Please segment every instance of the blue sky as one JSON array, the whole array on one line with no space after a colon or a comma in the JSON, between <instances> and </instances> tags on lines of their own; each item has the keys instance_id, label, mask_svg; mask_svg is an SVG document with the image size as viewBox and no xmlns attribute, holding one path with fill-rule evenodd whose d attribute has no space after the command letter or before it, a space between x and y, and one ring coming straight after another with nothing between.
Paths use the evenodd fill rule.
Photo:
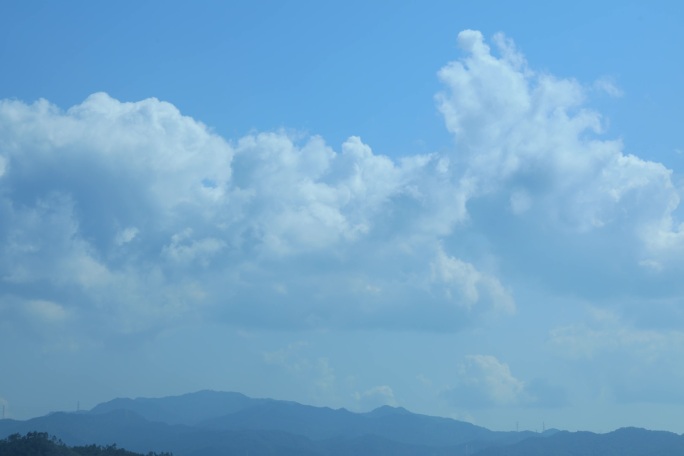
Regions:
<instances>
[{"instance_id":1,"label":"blue sky","mask_svg":"<svg viewBox=\"0 0 684 456\"><path fill-rule=\"evenodd\" d=\"M684 375L682 180L683 164L681 58L683 6L676 2L575 2L550 6L535 2L332 2L149 2L4 2L0 9L0 338L0 399L10 417L22 419L56 410L88 407L117 396L161 396L207 388L363 411L384 404L471 421L498 430L552 427L604 431L627 425L681 431Z\"/></svg>"}]
</instances>

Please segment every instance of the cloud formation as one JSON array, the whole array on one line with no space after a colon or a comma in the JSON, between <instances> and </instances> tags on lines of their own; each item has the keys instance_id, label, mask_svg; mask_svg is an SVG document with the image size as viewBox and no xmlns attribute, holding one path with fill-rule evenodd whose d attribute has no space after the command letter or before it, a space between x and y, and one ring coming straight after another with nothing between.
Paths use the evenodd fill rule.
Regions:
<instances>
[{"instance_id":1,"label":"cloud formation","mask_svg":"<svg viewBox=\"0 0 684 456\"><path fill-rule=\"evenodd\" d=\"M565 405L566 401L566 393L562 388L552 385L542 379L536 379L530 382L526 382L515 377L507 364L490 355L469 355L459 364L456 384L442 393L445 398L455 407L462 410L496 407L555 407Z\"/></svg>"},{"instance_id":2,"label":"cloud formation","mask_svg":"<svg viewBox=\"0 0 684 456\"><path fill-rule=\"evenodd\" d=\"M183 116L171 105L154 99L124 104L100 92L65 112L42 100L30 105L6 100L0 106L4 174L0 183L2 191L1 273L3 293L30 307L42 297L61 296L61 312L116 321L116 330L137 331L181 317L215 314L229 323L284 326L331 325L410 326L410 315L419 314L425 328L443 324L445 329L461 326L465 320L479 313L512 309L512 300L501 284L469 263L445 256L438 241L463 214L463 207L443 175L438 157L419 156L397 161L373 153L358 137L349 138L336 153L320 137L296 138L283 132L261 133L228 143L194 120Z\"/></svg>"},{"instance_id":3,"label":"cloud formation","mask_svg":"<svg viewBox=\"0 0 684 456\"><path fill-rule=\"evenodd\" d=\"M589 92L576 81L533 72L511 41L498 34L493 39L500 57L495 57L478 31L464 31L459 34L459 46L469 54L465 59L448 64L438 74L448 89L438 96L439 107L445 118L446 126L456 137L458 154L464 165L463 180L473 196L501 192L509 195L512 212L519 214L533 211L551 221L581 232L600 229L610 225L628 225L633 231L633 235L651 248L676 241L680 230L671 224L672 213L679 203L679 196L671 180L671 171L661 164L647 161L623 153L620 141L598 139L603 129L600 114L583 106Z\"/></svg>"},{"instance_id":4,"label":"cloud formation","mask_svg":"<svg viewBox=\"0 0 684 456\"><path fill-rule=\"evenodd\" d=\"M438 74L446 89L436 97L447 128L456 138L454 151L397 158L376 153L358 137L349 137L337 151L320 137L276 131L255 133L236 140L226 140L198 121L181 114L172 104L154 99L123 103L101 92L64 111L44 100L29 104L11 99L0 102L0 289L3 317L23 315L43 323L93 321L98 333L139 333L190 319L214 319L231 325L270 328L354 327L451 331L472 325L485 316L511 315L515 310L515 283L506 273L514 268L562 289L595 272L611 281L677 266L683 236L674 215L680 199L666 166L623 153L621 141L601 139L601 115L583 106L589 90L576 81L534 72L508 38L495 35L496 54L477 31L460 32L458 42L465 57L444 67ZM626 261L628 272L603 267L617 258Z\"/></svg>"},{"instance_id":5,"label":"cloud formation","mask_svg":"<svg viewBox=\"0 0 684 456\"><path fill-rule=\"evenodd\" d=\"M392 388L387 385L382 385L374 387L362 392L355 392L353 396L359 406L359 409L363 411L369 411L382 406L389 406L396 407L399 405L396 399Z\"/></svg>"},{"instance_id":6,"label":"cloud formation","mask_svg":"<svg viewBox=\"0 0 684 456\"><path fill-rule=\"evenodd\" d=\"M680 386L684 378L681 349L684 343L684 332L679 328L650 328L633 324L614 311L604 309L590 308L588 317L582 322L552 329L549 334L549 346L553 349L555 354L562 357L578 369L593 372L588 380L592 385L596 394L607 389L616 400L623 403L642 402L651 402L669 404L683 404L684 398Z\"/></svg>"}]
</instances>

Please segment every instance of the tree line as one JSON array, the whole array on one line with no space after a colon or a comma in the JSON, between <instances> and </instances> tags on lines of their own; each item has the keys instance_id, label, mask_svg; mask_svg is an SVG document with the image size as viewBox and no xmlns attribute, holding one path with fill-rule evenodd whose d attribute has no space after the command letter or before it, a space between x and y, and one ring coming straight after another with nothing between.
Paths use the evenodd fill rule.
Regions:
<instances>
[{"instance_id":1,"label":"tree line","mask_svg":"<svg viewBox=\"0 0 684 456\"><path fill-rule=\"evenodd\" d=\"M115 444L103 446L94 444L82 446L68 446L55 436L51 436L43 432L30 432L23 436L19 434L13 434L0 441L0 456L172 456L171 453L164 452L160 453L150 452L146 454L137 453L120 448Z\"/></svg>"}]
</instances>

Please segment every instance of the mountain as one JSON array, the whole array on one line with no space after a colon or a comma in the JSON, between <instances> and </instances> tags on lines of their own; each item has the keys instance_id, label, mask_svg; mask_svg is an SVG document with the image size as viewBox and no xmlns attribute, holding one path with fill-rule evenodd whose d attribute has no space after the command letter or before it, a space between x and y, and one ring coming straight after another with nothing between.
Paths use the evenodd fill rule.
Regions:
<instances>
[{"instance_id":1,"label":"mountain","mask_svg":"<svg viewBox=\"0 0 684 456\"><path fill-rule=\"evenodd\" d=\"M652 431L636 428L622 428L606 434L597 434L589 432L558 432L546 438L530 438L513 445L502 447L491 447L475 454L477 456L641 456L667 456L684 455L684 436L662 431Z\"/></svg>"},{"instance_id":2,"label":"mountain","mask_svg":"<svg viewBox=\"0 0 684 456\"><path fill-rule=\"evenodd\" d=\"M191 425L220 416L236 412L250 407L274 401L270 399L256 399L250 398L240 393L232 392L219 392L206 390L184 395L160 398L118 398L98 405L89 412L95 414L100 414L118 410L129 410L150 421L157 421L169 424L184 424Z\"/></svg>"},{"instance_id":3,"label":"mountain","mask_svg":"<svg viewBox=\"0 0 684 456\"><path fill-rule=\"evenodd\" d=\"M684 437L671 433L629 428L607 434L575 433L553 430L541 434L529 432L496 432L468 423L450 419L417 414L399 407L384 406L367 413L354 413L347 410L308 406L294 402L250 398L238 393L202 391L180 396L152 399L117 399L98 405L88 412L70 413L55 413L25 421L0 420L0 438L16 433L45 432L56 436L69 445L118 445L137 452L172 452L177 456L214 456L228 454L259 456L307 455L312 456L362 456L366 455L425 456L469 455L474 456L581 456L604 455L637 456L667 456L684 454Z\"/></svg>"},{"instance_id":4,"label":"mountain","mask_svg":"<svg viewBox=\"0 0 684 456\"><path fill-rule=\"evenodd\" d=\"M451 454L453 449L468 444L473 448L520 441L526 434L494 432L465 422L411 413L407 409L384 406L367 413L354 413L347 410L308 406L293 402L250 398L242 394L229 392L201 391L180 396L160 398L116 399L98 405L88 412L72 413L56 413L22 422L7 420L0 422L0 436L20 432L40 431L56 435L69 444L118 444L135 451L172 451L177 455L210 455L249 449L250 454L310 454L314 455L359 454L361 447L374 448L369 454Z\"/></svg>"},{"instance_id":5,"label":"mountain","mask_svg":"<svg viewBox=\"0 0 684 456\"><path fill-rule=\"evenodd\" d=\"M411 413L407 409L384 406L367 413L354 413L347 410L308 406L294 402L269 399L253 399L238 393L226 392L202 391L180 396L155 399L118 399L96 406L90 413L98 414L118 410L127 410L138 414L148 420L172 424L189 424L201 429L217 431L228 430L275 430L304 436L313 440L320 440L341 437L351 438L366 435L374 435L398 442L410 444L440 446L451 446L476 441L507 443L517 442L528 436L524 433L500 433L460 421Z\"/></svg>"},{"instance_id":6,"label":"mountain","mask_svg":"<svg viewBox=\"0 0 684 456\"><path fill-rule=\"evenodd\" d=\"M161 398L116 399L96 406L88 413L97 415L120 410L126 410L150 421L173 425L182 424L213 431L240 430L275 430L304 436L313 440L320 440L341 437L351 438L369 434L404 443L436 445L456 445L476 439L492 440L505 439L506 434L498 433L460 421L414 414L405 409L385 406L364 414L354 413L344 409L333 409L325 407L314 407L293 402L268 399L253 399L239 393L227 392L201 391L180 396ZM521 440L519 435L514 440Z\"/></svg>"}]
</instances>

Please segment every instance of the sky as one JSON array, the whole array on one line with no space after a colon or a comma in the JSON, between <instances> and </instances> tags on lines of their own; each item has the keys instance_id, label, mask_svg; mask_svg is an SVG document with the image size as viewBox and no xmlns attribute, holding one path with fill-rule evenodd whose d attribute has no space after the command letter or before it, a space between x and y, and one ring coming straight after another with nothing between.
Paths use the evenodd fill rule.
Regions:
<instances>
[{"instance_id":1,"label":"sky","mask_svg":"<svg viewBox=\"0 0 684 456\"><path fill-rule=\"evenodd\" d=\"M674 1L637 2L369 1L321 2L231 1L61 2L8 0L0 5L0 399L8 418L25 419L58 410L86 409L116 397L161 397L211 388L363 412L384 404L472 422L496 430L555 428L604 432L629 425L684 433L684 216L680 202L684 192L683 87L681 82L684 4Z\"/></svg>"}]
</instances>

